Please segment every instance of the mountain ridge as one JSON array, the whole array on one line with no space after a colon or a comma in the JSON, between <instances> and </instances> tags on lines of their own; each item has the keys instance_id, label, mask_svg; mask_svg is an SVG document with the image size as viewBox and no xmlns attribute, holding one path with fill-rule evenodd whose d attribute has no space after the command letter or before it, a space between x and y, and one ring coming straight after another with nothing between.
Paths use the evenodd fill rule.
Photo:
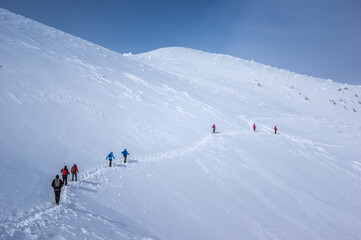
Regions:
<instances>
[{"instance_id":1,"label":"mountain ridge","mask_svg":"<svg viewBox=\"0 0 361 240\"><path fill-rule=\"evenodd\" d=\"M0 9L0 160L0 211L0 239L239 239L359 239L361 226L360 195L361 164L360 159L361 118L360 87L314 78L224 55L183 48L165 48L138 55L120 54ZM79 180L64 187L59 207L55 207L51 181L64 165L71 166L75 163L79 166ZM112 169L108 167L105 158L111 150L116 156ZM120 153L126 147L130 154L128 164L123 164ZM217 128L216 134L211 134L211 126L215 123ZM276 135L272 129L276 124L279 130ZM254 122L257 127L256 131L251 130Z\"/></svg>"}]
</instances>

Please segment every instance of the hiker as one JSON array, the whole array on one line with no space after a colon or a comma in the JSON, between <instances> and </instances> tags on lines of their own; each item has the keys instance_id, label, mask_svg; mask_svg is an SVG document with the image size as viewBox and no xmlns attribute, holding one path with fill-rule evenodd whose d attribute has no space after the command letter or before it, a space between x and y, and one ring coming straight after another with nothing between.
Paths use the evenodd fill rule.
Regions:
<instances>
[{"instance_id":1,"label":"hiker","mask_svg":"<svg viewBox=\"0 0 361 240\"><path fill-rule=\"evenodd\" d=\"M274 128L275 134L277 134L277 130L278 130L276 125Z\"/></svg>"},{"instance_id":2,"label":"hiker","mask_svg":"<svg viewBox=\"0 0 361 240\"><path fill-rule=\"evenodd\" d=\"M253 124L253 129L255 133L256 130L256 126L257 125Z\"/></svg>"},{"instance_id":3,"label":"hiker","mask_svg":"<svg viewBox=\"0 0 361 240\"><path fill-rule=\"evenodd\" d=\"M125 148L123 152L121 152L123 155L124 159L124 163L126 163L127 155L129 155L129 154Z\"/></svg>"},{"instance_id":4,"label":"hiker","mask_svg":"<svg viewBox=\"0 0 361 240\"><path fill-rule=\"evenodd\" d=\"M61 189L63 185L63 182L60 178L59 180L59 175L56 175L56 178L53 180L51 185L54 189L56 205L60 205L59 204Z\"/></svg>"},{"instance_id":5,"label":"hiker","mask_svg":"<svg viewBox=\"0 0 361 240\"><path fill-rule=\"evenodd\" d=\"M109 159L109 167L111 167L112 163L112 159L114 158L115 160L114 154L113 156L113 152L112 152L107 156L106 160Z\"/></svg>"},{"instance_id":6,"label":"hiker","mask_svg":"<svg viewBox=\"0 0 361 240\"><path fill-rule=\"evenodd\" d=\"M69 171L68 170L66 164L64 167L60 172L62 173L63 182L66 186L67 184L67 179L68 175L70 175Z\"/></svg>"},{"instance_id":7,"label":"hiker","mask_svg":"<svg viewBox=\"0 0 361 240\"><path fill-rule=\"evenodd\" d=\"M75 163L71 169L72 177L72 181L74 181L74 175L75 177L75 181L77 181L77 173L79 173L78 169L76 164Z\"/></svg>"},{"instance_id":8,"label":"hiker","mask_svg":"<svg viewBox=\"0 0 361 240\"><path fill-rule=\"evenodd\" d=\"M213 129L213 133L215 133L216 128L215 124L213 124L212 129Z\"/></svg>"}]
</instances>

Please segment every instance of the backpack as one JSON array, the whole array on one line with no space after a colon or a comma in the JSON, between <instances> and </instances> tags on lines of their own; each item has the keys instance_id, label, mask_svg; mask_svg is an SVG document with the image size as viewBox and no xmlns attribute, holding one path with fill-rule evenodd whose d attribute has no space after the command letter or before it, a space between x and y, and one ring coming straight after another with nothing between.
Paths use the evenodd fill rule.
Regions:
<instances>
[{"instance_id":1,"label":"backpack","mask_svg":"<svg viewBox=\"0 0 361 240\"><path fill-rule=\"evenodd\" d=\"M59 188L60 186L61 180L59 179L55 179L54 184L55 188Z\"/></svg>"},{"instance_id":2,"label":"backpack","mask_svg":"<svg viewBox=\"0 0 361 240\"><path fill-rule=\"evenodd\" d=\"M71 170L71 173L76 173L76 167L74 165Z\"/></svg>"}]
</instances>

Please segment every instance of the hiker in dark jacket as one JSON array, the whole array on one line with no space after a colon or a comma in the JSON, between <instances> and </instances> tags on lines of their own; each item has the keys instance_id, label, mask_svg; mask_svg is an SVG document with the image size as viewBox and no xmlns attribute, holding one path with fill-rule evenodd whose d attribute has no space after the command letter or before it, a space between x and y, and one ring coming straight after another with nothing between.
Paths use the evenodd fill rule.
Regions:
<instances>
[{"instance_id":1,"label":"hiker in dark jacket","mask_svg":"<svg viewBox=\"0 0 361 240\"><path fill-rule=\"evenodd\" d=\"M56 205L60 205L59 204L61 189L63 185L63 182L60 178L59 180L59 175L56 175L56 178L53 180L51 185L54 189Z\"/></svg>"},{"instance_id":2,"label":"hiker in dark jacket","mask_svg":"<svg viewBox=\"0 0 361 240\"><path fill-rule=\"evenodd\" d=\"M65 167L60 171L62 174L63 181L66 186L67 184L67 178L69 174L70 176L69 170L68 172L67 166L63 166Z\"/></svg>"}]
</instances>

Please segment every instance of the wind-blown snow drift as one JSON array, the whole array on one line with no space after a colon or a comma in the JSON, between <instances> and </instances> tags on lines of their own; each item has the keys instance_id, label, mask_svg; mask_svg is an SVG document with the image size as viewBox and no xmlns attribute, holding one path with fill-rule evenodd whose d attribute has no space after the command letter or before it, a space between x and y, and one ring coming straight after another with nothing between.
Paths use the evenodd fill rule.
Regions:
<instances>
[{"instance_id":1,"label":"wind-blown snow drift","mask_svg":"<svg viewBox=\"0 0 361 240\"><path fill-rule=\"evenodd\" d=\"M361 117L360 86L347 85L301 75L233 57L180 48L166 48L139 55L122 55L44 25L0 9L0 211L0 235L2 239L265 239L360 239L361 233L361 144ZM63 188L60 207L55 207L50 182L65 164L69 167L76 162L80 171L80 181ZM117 158L114 167L108 169L105 157L112 150ZM120 162L120 153L125 147L130 153L130 161L126 166ZM212 123L217 125L217 134L210 135ZM276 124L280 133L276 135L271 130ZM258 127L256 132L251 131L254 121Z\"/></svg>"}]
</instances>

